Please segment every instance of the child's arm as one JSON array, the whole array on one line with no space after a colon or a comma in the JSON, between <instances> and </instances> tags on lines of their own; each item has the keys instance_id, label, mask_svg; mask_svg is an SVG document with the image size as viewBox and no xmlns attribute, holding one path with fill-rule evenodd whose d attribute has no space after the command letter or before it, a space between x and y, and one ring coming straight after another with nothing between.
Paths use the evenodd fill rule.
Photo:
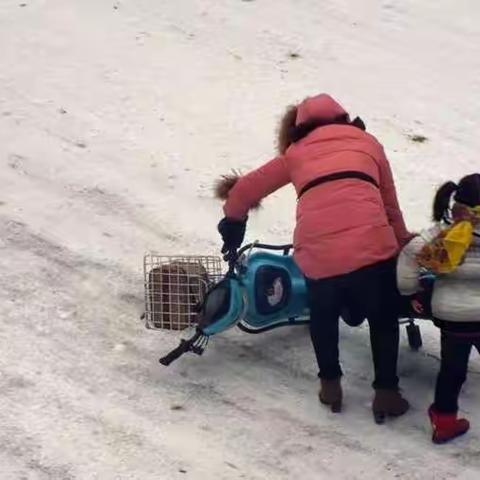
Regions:
<instances>
[{"instance_id":1,"label":"child's arm","mask_svg":"<svg viewBox=\"0 0 480 480\"><path fill-rule=\"evenodd\" d=\"M290 182L290 177L284 161L283 155L274 159L255 170L239 178L233 187L228 193L228 197L224 206L224 212L226 217L239 220L244 219L247 215L249 210L259 203L262 199Z\"/></svg>"},{"instance_id":2,"label":"child's arm","mask_svg":"<svg viewBox=\"0 0 480 480\"><path fill-rule=\"evenodd\" d=\"M397 285L401 294L405 296L413 295L422 289L421 280L422 271L417 262L417 256L427 242L420 236L415 236L401 251L398 259L397 268Z\"/></svg>"}]
</instances>

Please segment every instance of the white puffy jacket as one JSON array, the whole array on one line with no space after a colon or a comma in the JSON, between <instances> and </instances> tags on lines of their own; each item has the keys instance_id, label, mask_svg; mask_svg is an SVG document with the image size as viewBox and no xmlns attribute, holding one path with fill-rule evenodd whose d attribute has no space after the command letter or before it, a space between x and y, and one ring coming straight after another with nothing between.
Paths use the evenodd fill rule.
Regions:
<instances>
[{"instance_id":1,"label":"white puffy jacket","mask_svg":"<svg viewBox=\"0 0 480 480\"><path fill-rule=\"evenodd\" d=\"M446 321L457 322L480 322L480 235L477 231L473 243L467 252L461 265L452 273L438 276L434 285L432 301L432 311L435 318ZM420 290L419 278L420 270L415 260L416 255L426 243L430 239L439 232L441 225L437 225L425 234L414 238L401 250L397 266L397 284L402 295L412 295Z\"/></svg>"}]
</instances>

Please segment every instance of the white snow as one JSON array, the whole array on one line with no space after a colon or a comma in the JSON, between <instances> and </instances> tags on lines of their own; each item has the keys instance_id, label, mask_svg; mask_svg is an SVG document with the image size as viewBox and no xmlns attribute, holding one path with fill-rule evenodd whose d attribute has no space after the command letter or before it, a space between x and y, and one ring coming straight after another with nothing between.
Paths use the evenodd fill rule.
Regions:
<instances>
[{"instance_id":1,"label":"white snow","mask_svg":"<svg viewBox=\"0 0 480 480\"><path fill-rule=\"evenodd\" d=\"M426 415L438 367L438 331L422 321L425 347L413 354L402 337L400 368L403 389L413 405L410 414L379 428L370 418L371 366L367 329L342 329L342 357L345 370L346 406L342 415L333 415L318 405L316 371L307 330L301 326L252 337L235 330L212 340L204 357L186 356L166 369L156 359L178 343L178 334L146 331L138 318L142 310L141 256L149 249L170 253L216 253L220 243L215 228L222 211L211 197L212 179L233 167L249 169L272 157L276 120L287 104L323 90L332 93L354 113L362 116L371 130L384 143L394 169L403 209L412 230L427 225L433 189L441 182L479 169L480 7L477 0L401 1L359 0L175 0L4 0L0 1L0 479L324 479L478 479L480 472L480 363L475 353L460 405L473 423L470 433L448 446L433 447ZM266 201L264 210L250 219L249 237L271 242L289 242L294 214L294 195L289 188ZM426 143L412 143L409 135L426 135Z\"/></svg>"}]
</instances>

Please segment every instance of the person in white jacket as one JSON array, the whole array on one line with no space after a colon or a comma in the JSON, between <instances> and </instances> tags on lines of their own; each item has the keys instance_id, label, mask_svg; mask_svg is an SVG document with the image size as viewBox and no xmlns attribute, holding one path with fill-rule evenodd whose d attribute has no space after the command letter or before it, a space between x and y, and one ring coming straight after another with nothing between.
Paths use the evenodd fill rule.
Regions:
<instances>
[{"instance_id":1,"label":"person in white jacket","mask_svg":"<svg viewBox=\"0 0 480 480\"><path fill-rule=\"evenodd\" d=\"M400 254L397 266L397 282L401 295L413 296L419 292L430 290L431 298L429 307L435 323L441 330L441 365L436 384L434 403L428 408L433 430L432 439L434 443L443 443L467 432L469 428L469 421L457 418L459 394L466 377L470 353L474 346L480 353L480 173L465 176L458 184L447 182L436 193L433 208L433 218L436 223L434 227L423 234L415 237L406 245Z\"/></svg>"}]
</instances>

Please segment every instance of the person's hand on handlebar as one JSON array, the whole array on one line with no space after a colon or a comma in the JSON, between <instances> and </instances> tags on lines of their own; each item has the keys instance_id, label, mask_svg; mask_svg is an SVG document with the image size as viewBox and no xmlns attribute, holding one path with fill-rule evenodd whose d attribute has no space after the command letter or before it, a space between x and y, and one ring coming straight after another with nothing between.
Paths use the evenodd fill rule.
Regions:
<instances>
[{"instance_id":1,"label":"person's hand on handlebar","mask_svg":"<svg viewBox=\"0 0 480 480\"><path fill-rule=\"evenodd\" d=\"M221 252L225 261L232 262L236 260L237 255L237 251L241 246L243 242L246 230L247 219L241 220L237 220L225 217L218 223L218 230L223 240L223 244Z\"/></svg>"}]
</instances>

